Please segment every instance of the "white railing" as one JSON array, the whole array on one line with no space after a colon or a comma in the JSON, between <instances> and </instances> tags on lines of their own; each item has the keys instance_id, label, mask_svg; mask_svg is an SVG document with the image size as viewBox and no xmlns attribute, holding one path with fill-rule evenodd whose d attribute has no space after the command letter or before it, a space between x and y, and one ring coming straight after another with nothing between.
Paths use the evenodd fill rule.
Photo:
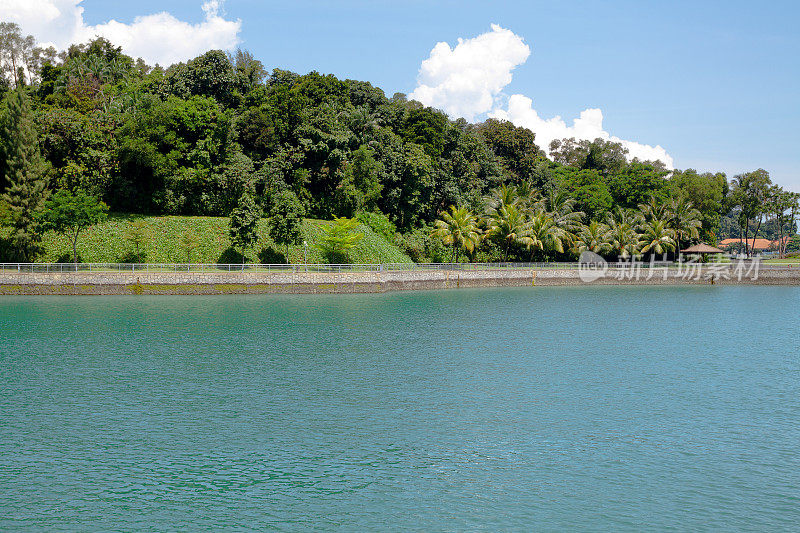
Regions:
<instances>
[{"instance_id":1,"label":"white railing","mask_svg":"<svg viewBox=\"0 0 800 533\"><path fill-rule=\"evenodd\" d=\"M551 269L579 269L580 262L540 262L518 263L394 263L372 264L259 264L255 263L237 264L169 263L26 263L0 263L0 273L46 273L123 272L164 273L173 272L218 273L222 272L275 273L330 273L400 271L406 272L421 271L480 271L526 269L544 270ZM768 264L760 263L760 269L779 270L798 268L798 264ZM636 264L638 268L663 267L678 267L677 263L663 262L644 262ZM606 267L613 269L628 269L632 266L629 262L610 263Z\"/></svg>"}]
</instances>

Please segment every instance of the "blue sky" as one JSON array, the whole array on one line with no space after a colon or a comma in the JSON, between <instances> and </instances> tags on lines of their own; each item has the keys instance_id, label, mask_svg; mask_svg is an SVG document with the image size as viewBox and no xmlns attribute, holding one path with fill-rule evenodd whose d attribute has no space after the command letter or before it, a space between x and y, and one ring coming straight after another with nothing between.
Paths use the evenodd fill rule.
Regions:
<instances>
[{"instance_id":1,"label":"blue sky","mask_svg":"<svg viewBox=\"0 0 800 533\"><path fill-rule=\"evenodd\" d=\"M800 192L800 151L797 146L800 84L800 4L794 2L680 1L465 1L301 0L287 1L226 0L219 15L228 20L241 19L240 46L251 51L269 67L280 67L303 73L312 70L373 82L386 93L414 91L420 66L440 40L455 46L459 38L469 39L490 31L492 22L512 32L530 46L530 56L513 70L513 79L497 98L518 93L531 99L538 114L547 118L559 115L569 123L587 108L602 109L603 129L620 138L665 148L677 167L724 171L731 175L761 167L768 169L776 182ZM202 0L117 2L105 0L83 0L84 22L95 26L113 19L130 24L135 17L166 10L178 19L194 23L203 22Z\"/></svg>"}]
</instances>

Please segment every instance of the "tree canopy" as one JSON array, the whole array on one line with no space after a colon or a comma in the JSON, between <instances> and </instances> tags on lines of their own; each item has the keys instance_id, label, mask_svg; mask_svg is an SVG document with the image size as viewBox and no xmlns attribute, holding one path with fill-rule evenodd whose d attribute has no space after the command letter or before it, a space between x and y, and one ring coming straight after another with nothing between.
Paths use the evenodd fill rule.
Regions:
<instances>
[{"instance_id":1,"label":"tree canopy","mask_svg":"<svg viewBox=\"0 0 800 533\"><path fill-rule=\"evenodd\" d=\"M103 38L75 45L59 55L39 47L13 24L3 22L0 29L1 94L7 94L0 118L8 131L0 137L0 173L7 206L61 190L81 191L106 203L112 211L137 214L231 216L248 193L257 209L267 214L293 194L291 212L324 219L357 217L361 213L375 213L387 218L403 236L425 231L453 205L484 213L490 192L503 185L570 199L571 210L601 224L617 209L636 209L653 198L662 204L675 197L685 198L699 213L698 239L712 242L738 231L776 234L789 223L772 223L780 214L762 208L769 180L765 170L744 174L729 182L724 174L666 169L661 162L632 160L623 145L605 140L560 139L548 146L550 159L536 142L535 132L495 118L473 125L396 94L390 98L370 83L314 72L299 74L277 68L270 70L245 49L229 54L213 49L189 61L162 68L149 66ZM23 175L42 177L43 189L20 194L11 184L19 181L20 149L8 127L27 136L32 151ZM16 119L21 101L27 102L26 120ZM504 225L498 218L493 235Z\"/></svg>"}]
</instances>

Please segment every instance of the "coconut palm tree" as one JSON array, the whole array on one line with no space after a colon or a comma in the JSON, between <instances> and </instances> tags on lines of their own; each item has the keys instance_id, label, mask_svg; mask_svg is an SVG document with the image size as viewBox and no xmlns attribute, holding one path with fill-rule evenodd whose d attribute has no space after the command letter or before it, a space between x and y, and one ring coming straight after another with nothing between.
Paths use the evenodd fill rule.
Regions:
<instances>
[{"instance_id":1,"label":"coconut palm tree","mask_svg":"<svg viewBox=\"0 0 800 533\"><path fill-rule=\"evenodd\" d=\"M515 206L520 206L521 200L517 186L503 184L491 191L491 194L485 197L484 201L486 208L486 213L490 214L499 210L504 206L514 205Z\"/></svg>"},{"instance_id":2,"label":"coconut palm tree","mask_svg":"<svg viewBox=\"0 0 800 533\"><path fill-rule=\"evenodd\" d=\"M553 192L542 198L535 204L534 209L540 210L546 212L553 220L555 224L562 232L562 241L566 248L571 247L574 243L577 234L582 227L582 221L585 215L582 211L575 211L576 200L563 191Z\"/></svg>"},{"instance_id":3,"label":"coconut palm tree","mask_svg":"<svg viewBox=\"0 0 800 533\"><path fill-rule=\"evenodd\" d=\"M528 235L530 228L530 223L527 219L524 211L515 204L506 204L493 211L489 217L487 223L488 228L486 232L487 236L493 236L503 240L505 244L503 261L506 262L509 249L512 244L525 244L524 240Z\"/></svg>"},{"instance_id":4,"label":"coconut palm tree","mask_svg":"<svg viewBox=\"0 0 800 533\"><path fill-rule=\"evenodd\" d=\"M692 204L681 195L673 199L667 204L666 211L666 217L669 227L672 231L675 242L675 247L676 259L680 251L682 242L699 238L699 230L702 225L701 214Z\"/></svg>"},{"instance_id":5,"label":"coconut palm tree","mask_svg":"<svg viewBox=\"0 0 800 533\"><path fill-rule=\"evenodd\" d=\"M476 217L465 207L457 207L452 205L449 212L446 211L442 213L441 218L435 221L433 235L441 240L446 245L452 246L452 257L451 262L456 262L458 255L459 248L462 248L471 253L480 242L481 238L481 234Z\"/></svg>"},{"instance_id":6,"label":"coconut palm tree","mask_svg":"<svg viewBox=\"0 0 800 533\"><path fill-rule=\"evenodd\" d=\"M610 238L609 229L606 225L597 221L592 221L587 225L582 226L576 237L575 246L579 252L586 251L590 251L598 254L602 254L610 251L610 246L609 242Z\"/></svg>"},{"instance_id":7,"label":"coconut palm tree","mask_svg":"<svg viewBox=\"0 0 800 533\"><path fill-rule=\"evenodd\" d=\"M564 240L567 233L560 228L549 214L543 211L539 211L534 214L530 220L528 230L520 241L531 251L531 261L536 250L543 251L554 251L564 253Z\"/></svg>"},{"instance_id":8,"label":"coconut palm tree","mask_svg":"<svg viewBox=\"0 0 800 533\"><path fill-rule=\"evenodd\" d=\"M663 254L674 249L675 247L674 233L669 227L667 222L663 220L651 220L640 226L643 232L641 236L641 253L650 253L658 255Z\"/></svg>"},{"instance_id":9,"label":"coconut palm tree","mask_svg":"<svg viewBox=\"0 0 800 533\"><path fill-rule=\"evenodd\" d=\"M667 219L666 212L667 204L651 195L648 202L644 204L639 204L638 208L641 214L642 222L648 222L654 220L663 220Z\"/></svg>"},{"instance_id":10,"label":"coconut palm tree","mask_svg":"<svg viewBox=\"0 0 800 533\"><path fill-rule=\"evenodd\" d=\"M541 194L539 190L534 188L530 183L531 182L523 181L515 186L519 203L526 208L533 208L541 198Z\"/></svg>"},{"instance_id":11,"label":"coconut palm tree","mask_svg":"<svg viewBox=\"0 0 800 533\"><path fill-rule=\"evenodd\" d=\"M629 257L635 255L638 251L640 240L639 234L636 231L636 227L639 221L639 217L633 212L617 206L614 212L610 213L607 218L607 225L609 229L609 242L611 250L616 253L621 257Z\"/></svg>"}]
</instances>

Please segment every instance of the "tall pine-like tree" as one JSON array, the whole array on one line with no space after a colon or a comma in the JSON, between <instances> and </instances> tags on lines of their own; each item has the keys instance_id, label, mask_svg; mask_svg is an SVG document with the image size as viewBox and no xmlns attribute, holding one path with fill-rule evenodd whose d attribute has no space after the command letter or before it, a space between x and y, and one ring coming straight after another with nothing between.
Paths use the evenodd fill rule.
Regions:
<instances>
[{"instance_id":1,"label":"tall pine-like tree","mask_svg":"<svg viewBox=\"0 0 800 533\"><path fill-rule=\"evenodd\" d=\"M237 208L233 210L230 220L229 233L231 240L233 246L241 250L243 263L247 260L247 251L257 243L258 239L258 222L262 215L262 210L258 207L253 199L251 192L245 192L239 200Z\"/></svg>"},{"instance_id":2,"label":"tall pine-like tree","mask_svg":"<svg viewBox=\"0 0 800 533\"><path fill-rule=\"evenodd\" d=\"M3 113L0 117L0 150L5 159L4 171L7 188L2 198L7 208L7 222L10 227L9 242L17 260L27 262L34 260L40 249L41 236L35 214L40 210L45 198L45 177L47 166L40 153L37 133L33 119L29 100L23 89L18 89L7 94Z\"/></svg>"}]
</instances>

